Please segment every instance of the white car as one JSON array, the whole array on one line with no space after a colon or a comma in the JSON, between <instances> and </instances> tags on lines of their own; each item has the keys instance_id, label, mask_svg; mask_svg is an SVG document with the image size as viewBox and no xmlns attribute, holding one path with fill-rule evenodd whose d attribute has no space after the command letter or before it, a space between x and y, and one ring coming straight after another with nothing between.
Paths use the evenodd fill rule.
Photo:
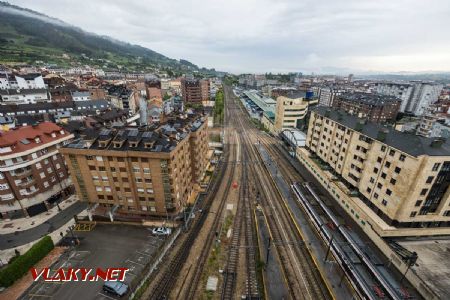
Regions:
<instances>
[{"instance_id":1,"label":"white car","mask_svg":"<svg viewBox=\"0 0 450 300\"><path fill-rule=\"evenodd\" d=\"M155 228L152 230L152 234L157 235L170 235L172 230L170 229L172 228L162 227L157 227L159 228Z\"/></svg>"}]
</instances>

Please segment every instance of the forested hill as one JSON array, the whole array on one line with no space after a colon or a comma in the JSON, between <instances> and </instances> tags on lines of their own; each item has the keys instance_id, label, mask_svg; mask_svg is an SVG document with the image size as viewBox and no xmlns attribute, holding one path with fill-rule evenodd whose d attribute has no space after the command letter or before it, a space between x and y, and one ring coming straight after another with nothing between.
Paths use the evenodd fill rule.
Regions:
<instances>
[{"instance_id":1,"label":"forested hill","mask_svg":"<svg viewBox=\"0 0 450 300\"><path fill-rule=\"evenodd\" d=\"M147 48L119 41L87 32L58 20L39 13L0 1L0 63L22 62L32 64L39 60L45 63L54 63L64 66L69 66L75 64L87 64L105 68L115 69L119 66L131 70L146 70L156 67L179 72L186 72L199 70L206 72L214 70L202 69L188 61L172 59Z\"/></svg>"}]
</instances>

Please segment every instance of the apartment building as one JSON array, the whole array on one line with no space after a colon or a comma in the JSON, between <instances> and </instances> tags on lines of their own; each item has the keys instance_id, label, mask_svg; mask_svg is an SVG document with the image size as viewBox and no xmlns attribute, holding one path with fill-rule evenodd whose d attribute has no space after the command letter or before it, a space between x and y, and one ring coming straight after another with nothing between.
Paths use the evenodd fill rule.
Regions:
<instances>
[{"instance_id":1,"label":"apartment building","mask_svg":"<svg viewBox=\"0 0 450 300\"><path fill-rule=\"evenodd\" d=\"M339 95L333 103L333 108L345 111L361 118L366 118L372 122L383 123L387 121L395 121L397 115L402 101L396 97L376 94L357 92L353 92L351 93L346 93Z\"/></svg>"},{"instance_id":2,"label":"apartment building","mask_svg":"<svg viewBox=\"0 0 450 300\"><path fill-rule=\"evenodd\" d=\"M118 129L107 129L92 131L83 134L80 140L68 145L61 150L65 157L78 195L81 201L85 201L92 204L97 203L108 209L117 208L120 213L142 216L174 216L184 209L188 200L195 196L195 187L201 179L208 163L207 155L208 151L207 123L201 115L189 115L185 117L172 118L163 124L149 127L125 127Z\"/></svg>"},{"instance_id":3,"label":"apartment building","mask_svg":"<svg viewBox=\"0 0 450 300\"><path fill-rule=\"evenodd\" d=\"M444 85L431 82L412 81L408 83L386 82L382 82L376 83L375 88L376 92L385 95L394 96L399 98L402 100L399 112L407 112L416 115L420 115L424 114L429 106L437 101Z\"/></svg>"},{"instance_id":4,"label":"apartment building","mask_svg":"<svg viewBox=\"0 0 450 300\"><path fill-rule=\"evenodd\" d=\"M204 79L200 81L200 85L202 102L208 102L210 99L210 83L209 79Z\"/></svg>"},{"instance_id":5,"label":"apartment building","mask_svg":"<svg viewBox=\"0 0 450 300\"><path fill-rule=\"evenodd\" d=\"M440 139L435 139L399 132L393 129L360 119L344 112L319 107L312 112L310 119L306 144L307 148L330 167L333 173L339 177L348 187L352 196L356 192L360 200L371 210L389 225L396 227L414 228L433 227L450 227L450 142Z\"/></svg>"},{"instance_id":6,"label":"apartment building","mask_svg":"<svg viewBox=\"0 0 450 300\"><path fill-rule=\"evenodd\" d=\"M317 99L306 99L306 93L298 91L300 92L293 92L286 95L288 96L279 96L276 101L274 129L276 133L280 133L282 130L292 128L299 128L300 126L299 122L304 119L308 111L308 108L310 105L317 104Z\"/></svg>"},{"instance_id":7,"label":"apartment building","mask_svg":"<svg viewBox=\"0 0 450 300\"><path fill-rule=\"evenodd\" d=\"M196 79L191 79L183 78L181 81L181 86L183 101L186 103L202 103L202 91L200 81Z\"/></svg>"},{"instance_id":8,"label":"apartment building","mask_svg":"<svg viewBox=\"0 0 450 300\"><path fill-rule=\"evenodd\" d=\"M64 159L59 152L60 147L70 142L74 136L52 122L44 122L36 125L21 127L1 133L0 138L0 210L1 218L14 218L26 216L32 216L47 210L48 206L69 190L71 185Z\"/></svg>"}]
</instances>

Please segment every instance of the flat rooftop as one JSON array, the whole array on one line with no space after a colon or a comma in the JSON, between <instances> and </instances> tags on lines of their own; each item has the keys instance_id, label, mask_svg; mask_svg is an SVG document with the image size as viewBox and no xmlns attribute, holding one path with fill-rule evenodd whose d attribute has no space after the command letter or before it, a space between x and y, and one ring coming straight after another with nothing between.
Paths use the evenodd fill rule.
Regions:
<instances>
[{"instance_id":1,"label":"flat rooftop","mask_svg":"<svg viewBox=\"0 0 450 300\"><path fill-rule=\"evenodd\" d=\"M418 259L415 266L411 268L425 283L431 287L431 289L437 293L440 299L446 299L450 293L450 238L444 239L409 240L397 240L396 242L411 252L416 252L418 255Z\"/></svg>"}]
</instances>

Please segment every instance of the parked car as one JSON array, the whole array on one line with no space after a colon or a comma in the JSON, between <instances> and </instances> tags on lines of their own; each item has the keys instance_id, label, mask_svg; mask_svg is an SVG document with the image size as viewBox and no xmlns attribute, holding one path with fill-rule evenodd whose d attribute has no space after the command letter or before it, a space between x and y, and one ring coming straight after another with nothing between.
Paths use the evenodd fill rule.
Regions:
<instances>
[{"instance_id":1,"label":"parked car","mask_svg":"<svg viewBox=\"0 0 450 300\"><path fill-rule=\"evenodd\" d=\"M106 281L103 286L103 291L107 293L121 297L126 294L128 290L128 286L122 282L118 281Z\"/></svg>"},{"instance_id":2,"label":"parked car","mask_svg":"<svg viewBox=\"0 0 450 300\"><path fill-rule=\"evenodd\" d=\"M170 229L172 228L162 227L157 227L159 228L154 228L152 231L153 234L156 235L170 235L172 230Z\"/></svg>"}]
</instances>

